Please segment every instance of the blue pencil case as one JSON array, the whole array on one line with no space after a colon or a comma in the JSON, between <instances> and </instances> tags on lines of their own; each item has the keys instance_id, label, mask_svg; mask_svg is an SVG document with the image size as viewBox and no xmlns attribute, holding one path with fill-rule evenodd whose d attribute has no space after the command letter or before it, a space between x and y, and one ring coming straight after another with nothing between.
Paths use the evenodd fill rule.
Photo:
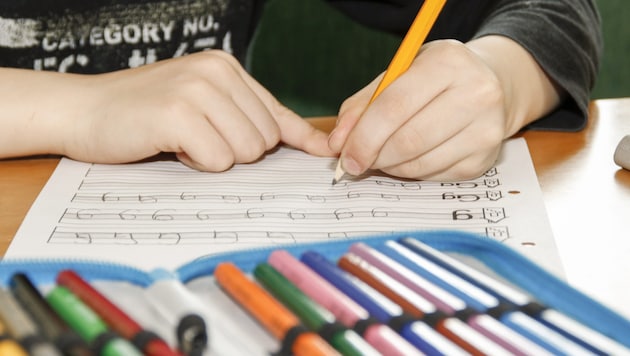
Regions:
<instances>
[{"instance_id":1,"label":"blue pencil case","mask_svg":"<svg viewBox=\"0 0 630 356\"><path fill-rule=\"evenodd\" d=\"M18 273L25 273L44 295L55 285L55 280L60 271L69 269L75 271L146 328L158 335L175 349L181 345L181 336L176 332L178 313L165 311L165 307L156 307L156 298L168 302L168 290L153 288L161 283L167 282L178 286L188 299L172 304L174 311L199 304L207 327L208 341L204 353L211 355L268 355L282 349L282 343L273 337L214 282L213 273L219 264L229 261L249 275L275 251L281 249L298 258L314 253L332 262L339 260L354 246L360 244L391 257L405 267L447 290L454 285L396 251L396 246L402 246L464 280L497 299L501 303L490 307L486 304L476 305L476 301L465 290L456 288L451 293L462 293L459 298L466 300L471 309L488 313L522 335L538 340L516 321L504 316L515 311L535 320L575 345L579 349L563 349L542 339L538 344L550 354L572 354L571 350L586 354L630 354L630 321L549 273L509 247L493 240L465 232L436 230L409 232L317 243L292 244L233 252L194 260L173 271L161 270L145 271L129 266L102 261L84 260L5 260L0 263L0 287L9 290L12 276ZM506 292L464 273L456 265L440 264L443 254L483 276L489 276L517 294ZM461 313L455 317L464 320L469 314Z\"/></svg>"}]
</instances>

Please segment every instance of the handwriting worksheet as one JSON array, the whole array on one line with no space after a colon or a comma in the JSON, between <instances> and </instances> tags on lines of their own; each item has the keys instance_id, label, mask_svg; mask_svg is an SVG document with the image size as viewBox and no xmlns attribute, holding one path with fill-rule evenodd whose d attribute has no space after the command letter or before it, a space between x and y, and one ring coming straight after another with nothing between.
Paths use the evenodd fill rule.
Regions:
<instances>
[{"instance_id":1,"label":"handwriting worksheet","mask_svg":"<svg viewBox=\"0 0 630 356\"><path fill-rule=\"evenodd\" d=\"M199 257L240 249L384 234L401 231L446 229L467 231L501 241L517 249L556 275L562 276L563 272L528 149L523 139L511 139L505 143L498 163L482 176L474 180L446 183L397 179L373 171L359 177L344 177L336 186L331 184L337 159L311 156L287 147L280 147L255 163L237 165L226 172L212 173L195 171L176 161L157 161L119 165L90 164L63 159L31 208L4 257L95 259L129 264L146 270L158 267L171 269Z\"/></svg>"}]
</instances>

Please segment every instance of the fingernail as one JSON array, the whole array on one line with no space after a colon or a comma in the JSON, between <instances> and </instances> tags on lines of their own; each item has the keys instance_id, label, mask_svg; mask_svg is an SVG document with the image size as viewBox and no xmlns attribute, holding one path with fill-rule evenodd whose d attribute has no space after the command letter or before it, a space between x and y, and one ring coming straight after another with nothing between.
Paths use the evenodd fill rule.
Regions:
<instances>
[{"instance_id":1,"label":"fingernail","mask_svg":"<svg viewBox=\"0 0 630 356\"><path fill-rule=\"evenodd\" d=\"M345 172L351 175L356 176L362 173L362 169L361 168L354 159L348 157L344 157L341 161L342 162L342 166Z\"/></svg>"}]
</instances>

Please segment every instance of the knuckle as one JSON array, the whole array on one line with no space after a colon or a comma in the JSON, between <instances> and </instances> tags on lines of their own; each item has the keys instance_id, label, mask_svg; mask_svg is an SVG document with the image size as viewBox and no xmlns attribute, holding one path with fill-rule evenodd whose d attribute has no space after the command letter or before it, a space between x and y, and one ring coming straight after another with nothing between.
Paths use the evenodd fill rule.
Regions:
<instances>
[{"instance_id":1,"label":"knuckle","mask_svg":"<svg viewBox=\"0 0 630 356\"><path fill-rule=\"evenodd\" d=\"M476 140L476 144L470 152L474 155L478 155L487 154L492 151L497 149L501 144L505 138L505 128L501 125L497 125L492 121L487 123L482 127L483 131L478 131L478 135Z\"/></svg>"},{"instance_id":2,"label":"knuckle","mask_svg":"<svg viewBox=\"0 0 630 356\"><path fill-rule=\"evenodd\" d=\"M188 103L180 97L175 95L170 95L163 98L160 103L160 109L164 116L168 118L175 119L186 117L192 114L191 109Z\"/></svg>"},{"instance_id":3,"label":"knuckle","mask_svg":"<svg viewBox=\"0 0 630 356\"><path fill-rule=\"evenodd\" d=\"M263 155L267 148L265 141L262 137L259 137L254 139L249 140L246 144L242 146L243 148L239 150L237 160L238 163L247 163L252 162L256 160Z\"/></svg>"},{"instance_id":4,"label":"knuckle","mask_svg":"<svg viewBox=\"0 0 630 356\"><path fill-rule=\"evenodd\" d=\"M229 64L238 64L238 60L231 54L223 50L213 49L201 52L209 56L220 58Z\"/></svg>"},{"instance_id":5,"label":"knuckle","mask_svg":"<svg viewBox=\"0 0 630 356\"><path fill-rule=\"evenodd\" d=\"M190 157L184 159L183 162L191 167L200 171L211 172L221 172L226 170L233 166L235 162L232 154L227 150L220 150L227 152L222 152L219 154L205 154L201 156L192 154L192 155L185 154L185 157Z\"/></svg>"},{"instance_id":6,"label":"knuckle","mask_svg":"<svg viewBox=\"0 0 630 356\"><path fill-rule=\"evenodd\" d=\"M230 154L223 154L221 155L216 155L208 162L204 165L209 169L206 170L210 171L219 172L227 170L233 166L236 162L234 156Z\"/></svg>"},{"instance_id":7,"label":"knuckle","mask_svg":"<svg viewBox=\"0 0 630 356\"><path fill-rule=\"evenodd\" d=\"M362 109L361 105L362 101L358 96L354 95L345 99L340 106L339 111L339 116L341 116L349 112L355 112Z\"/></svg>"},{"instance_id":8,"label":"knuckle","mask_svg":"<svg viewBox=\"0 0 630 356\"><path fill-rule=\"evenodd\" d=\"M478 80L477 89L474 91L475 95L474 95L476 102L480 102L486 105L491 106L503 105L504 97L505 96L502 87L498 78L494 75L486 75L480 80Z\"/></svg>"},{"instance_id":9,"label":"knuckle","mask_svg":"<svg viewBox=\"0 0 630 356\"><path fill-rule=\"evenodd\" d=\"M271 117L266 121L258 128L261 136L260 140L260 145L265 149L270 149L276 146L281 139L281 131L279 126L277 122ZM272 110L273 114L278 117L286 115L295 115L292 111L276 101L271 104L273 105Z\"/></svg>"},{"instance_id":10,"label":"knuckle","mask_svg":"<svg viewBox=\"0 0 630 356\"><path fill-rule=\"evenodd\" d=\"M226 61L222 59L218 59L214 60L206 61L204 68L207 71L211 74L213 78L217 78L221 79L228 73L232 71L231 65Z\"/></svg>"},{"instance_id":11,"label":"knuckle","mask_svg":"<svg viewBox=\"0 0 630 356\"><path fill-rule=\"evenodd\" d=\"M485 136L486 148L493 148L498 146L504 139L505 133L501 125L492 125L485 130Z\"/></svg>"},{"instance_id":12,"label":"knuckle","mask_svg":"<svg viewBox=\"0 0 630 356\"><path fill-rule=\"evenodd\" d=\"M205 73L213 78L220 80L228 73L234 71L236 59L232 55L220 50L210 50L197 53L200 55L191 55L187 65L193 72L200 73Z\"/></svg>"},{"instance_id":13,"label":"knuckle","mask_svg":"<svg viewBox=\"0 0 630 356\"><path fill-rule=\"evenodd\" d=\"M446 69L453 70L459 70L467 61L467 51L462 42L451 39L447 39L436 41L427 46L426 55L431 57L442 70Z\"/></svg>"},{"instance_id":14,"label":"knuckle","mask_svg":"<svg viewBox=\"0 0 630 356\"><path fill-rule=\"evenodd\" d=\"M442 45L441 50L445 52L443 54L447 55L446 58L457 59L461 57L461 53L465 50L465 45L460 41L453 39L446 39L441 41Z\"/></svg>"},{"instance_id":15,"label":"knuckle","mask_svg":"<svg viewBox=\"0 0 630 356\"><path fill-rule=\"evenodd\" d=\"M187 98L197 95L201 93L207 93L211 91L214 91L214 87L207 79L200 76L191 76L184 81L181 85L180 89L182 93L181 95Z\"/></svg>"},{"instance_id":16,"label":"knuckle","mask_svg":"<svg viewBox=\"0 0 630 356\"><path fill-rule=\"evenodd\" d=\"M277 126L270 129L266 132L265 139L262 144L263 145L263 149L266 150L270 149L274 147L280 142L281 139L281 135L280 130Z\"/></svg>"},{"instance_id":17,"label":"knuckle","mask_svg":"<svg viewBox=\"0 0 630 356\"><path fill-rule=\"evenodd\" d=\"M449 169L453 180L464 180L477 178L481 176L494 165L499 153L499 147L495 147L471 156L468 158L459 162Z\"/></svg>"}]
</instances>

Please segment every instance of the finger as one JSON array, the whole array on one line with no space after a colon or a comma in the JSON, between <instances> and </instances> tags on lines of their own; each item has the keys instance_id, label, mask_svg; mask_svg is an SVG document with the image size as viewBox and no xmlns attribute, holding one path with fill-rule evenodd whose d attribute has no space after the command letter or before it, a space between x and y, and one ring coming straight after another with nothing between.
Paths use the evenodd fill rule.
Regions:
<instances>
[{"instance_id":1,"label":"finger","mask_svg":"<svg viewBox=\"0 0 630 356\"><path fill-rule=\"evenodd\" d=\"M260 103L265 106L267 111L278 126L279 130L279 138L282 142L311 154L321 156L333 156L336 154L327 146L328 138L327 134L317 129L297 114L282 104L266 89L246 72L240 71L241 77L251 90L260 99ZM251 119L256 122L254 118Z\"/></svg>"},{"instance_id":2,"label":"finger","mask_svg":"<svg viewBox=\"0 0 630 356\"><path fill-rule=\"evenodd\" d=\"M449 94L438 97L413 116L413 118L404 123L393 132L383 144L379 153L371 168L378 169L394 166L411 160L422 155L438 146L451 138L465 127L466 123L461 118L465 117L458 114L458 110L450 101L454 99Z\"/></svg>"},{"instance_id":3,"label":"finger","mask_svg":"<svg viewBox=\"0 0 630 356\"><path fill-rule=\"evenodd\" d=\"M354 127L367 107L371 97L382 77L382 75L380 75L367 86L345 100L342 104L339 111L335 127L331 132L329 136L328 144L331 149L336 152L340 152L346 140L348 135Z\"/></svg>"},{"instance_id":4,"label":"finger","mask_svg":"<svg viewBox=\"0 0 630 356\"><path fill-rule=\"evenodd\" d=\"M455 181L476 178L482 174L494 164L500 150L502 140L490 134L480 137L475 130L464 130L442 144L420 156L410 160L393 166L382 168L382 171L395 176L413 179ZM474 151L470 149L472 143L476 148Z\"/></svg>"},{"instance_id":5,"label":"finger","mask_svg":"<svg viewBox=\"0 0 630 356\"><path fill-rule=\"evenodd\" d=\"M365 112L349 134L342 150L341 157L342 165L345 171L353 175L358 175L373 165L386 141L405 123L437 96L444 91L451 81L448 75L436 75L435 71L431 71L431 66L417 60L411 68L383 91L368 107ZM423 78L427 85L417 86L417 78Z\"/></svg>"},{"instance_id":6,"label":"finger","mask_svg":"<svg viewBox=\"0 0 630 356\"><path fill-rule=\"evenodd\" d=\"M167 147L159 149L164 152L175 152L178 159L190 167L202 171L210 171L214 172L223 171L229 168L234 164L235 160L233 149L210 123L203 113L190 111L185 120L177 119L181 123L174 125L165 125L168 131L164 136L158 135L158 137L169 137L172 139L166 141Z\"/></svg>"},{"instance_id":7,"label":"finger","mask_svg":"<svg viewBox=\"0 0 630 356\"><path fill-rule=\"evenodd\" d=\"M336 156L336 152L332 151L328 145L328 135L324 132L315 128L307 121L291 112L285 115L280 115L278 119L278 123L280 127L282 141L291 146L313 155L322 156Z\"/></svg>"},{"instance_id":8,"label":"finger","mask_svg":"<svg viewBox=\"0 0 630 356\"><path fill-rule=\"evenodd\" d=\"M257 83L252 83L252 88L258 91L264 105L265 104L274 120L274 124L277 125L279 136L275 143L279 140L291 146L311 154L321 156L333 156L337 154L328 148L328 135L322 131L315 128L308 122L291 110L283 105L268 92Z\"/></svg>"},{"instance_id":9,"label":"finger","mask_svg":"<svg viewBox=\"0 0 630 356\"><path fill-rule=\"evenodd\" d=\"M244 163L256 160L269 148L269 144L258 127L243 110L242 103L235 102L231 96L225 94L222 87L216 87L214 83L206 81L195 86L197 94L190 96L191 105L196 108L198 107L205 120L222 139L222 143L226 144L232 150L231 155L235 163ZM208 133L209 129L204 130L203 125L199 124L189 128L189 134L199 138L202 133ZM270 120L273 129L278 130L274 120ZM252 96L251 92L242 92L243 96ZM191 131L195 129L201 130L199 132ZM209 146L206 144L200 147ZM196 157L191 155L192 159Z\"/></svg>"},{"instance_id":10,"label":"finger","mask_svg":"<svg viewBox=\"0 0 630 356\"><path fill-rule=\"evenodd\" d=\"M278 127L274 116L269 107L268 101L274 97L250 76L241 65L234 57L223 51L209 51L213 57L213 61L206 61L205 74L206 78L217 86L230 101L230 103L236 106L241 112L238 126L244 123L241 119L247 119L257 130L264 140L266 150L273 148L278 143L280 135ZM212 105L216 104L213 100ZM210 108L214 112L214 108Z\"/></svg>"},{"instance_id":11,"label":"finger","mask_svg":"<svg viewBox=\"0 0 630 356\"><path fill-rule=\"evenodd\" d=\"M392 134L384 144L376 160L371 168L378 169L395 165L420 156L443 144L463 130L476 130L477 135L487 135L488 130L502 126L500 99L497 94L489 89L485 91L478 86L480 94L472 95L456 88L447 90L428 104L410 120L405 123ZM478 148L472 142L468 142L466 146L469 151Z\"/></svg>"}]
</instances>

